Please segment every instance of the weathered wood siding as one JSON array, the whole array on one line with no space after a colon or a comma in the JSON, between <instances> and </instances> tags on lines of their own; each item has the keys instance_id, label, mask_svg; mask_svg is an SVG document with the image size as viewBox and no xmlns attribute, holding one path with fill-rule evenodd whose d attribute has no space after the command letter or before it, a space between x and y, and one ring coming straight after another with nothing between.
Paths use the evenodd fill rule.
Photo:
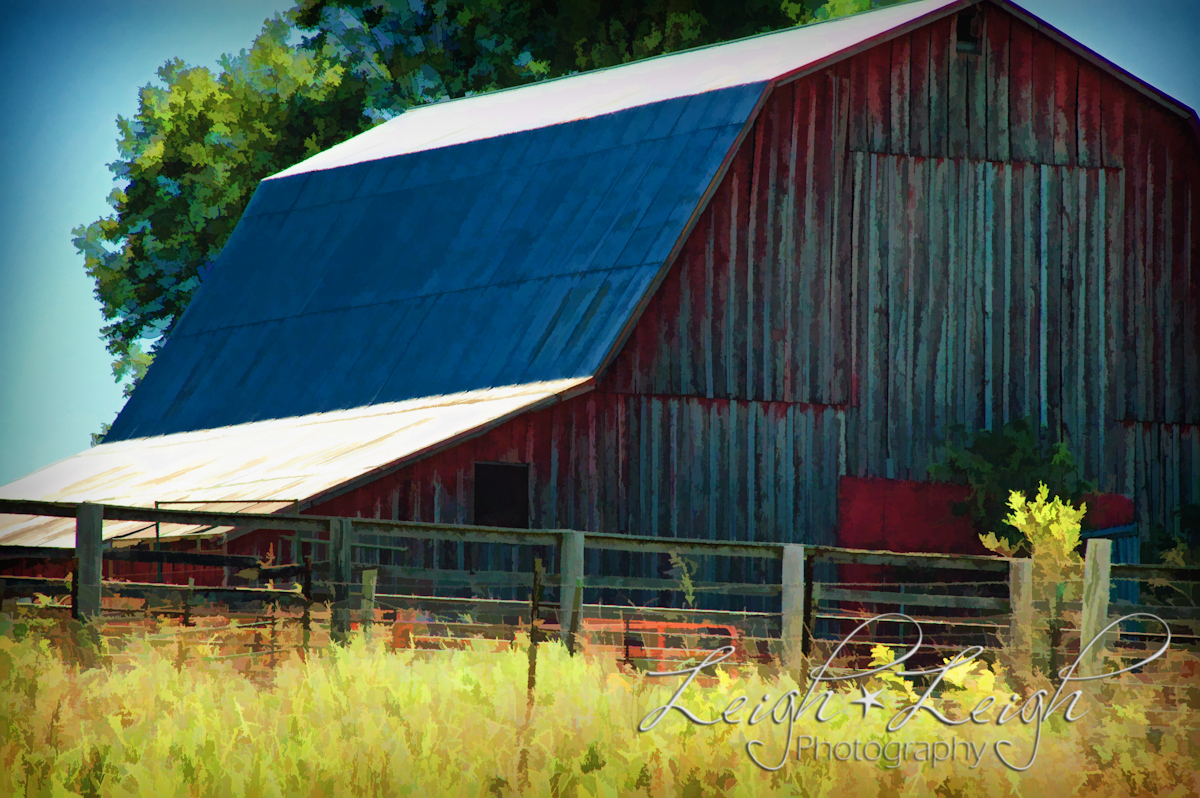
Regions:
<instances>
[{"instance_id":1,"label":"weathered wood siding","mask_svg":"<svg viewBox=\"0 0 1200 798\"><path fill-rule=\"evenodd\" d=\"M1179 503L1200 500L1200 162L1194 136L1181 118L1007 13L984 4L981 55L957 53L955 20L945 19L775 89L675 263L595 392L513 422L338 500L341 512L470 523L472 464L479 459L530 463L533 525L642 534L809 542L832 541L839 474L922 479L947 424L961 423L978 430L1028 415L1067 434L1085 475L1106 490L1132 493L1143 523L1166 523Z\"/></svg>"}]
</instances>

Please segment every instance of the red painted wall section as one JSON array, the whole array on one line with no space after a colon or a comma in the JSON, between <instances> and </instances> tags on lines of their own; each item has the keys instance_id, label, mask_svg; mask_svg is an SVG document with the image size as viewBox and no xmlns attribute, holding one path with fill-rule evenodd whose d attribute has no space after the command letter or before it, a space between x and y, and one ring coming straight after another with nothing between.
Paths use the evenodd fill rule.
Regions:
<instances>
[{"instance_id":1,"label":"red painted wall section","mask_svg":"<svg viewBox=\"0 0 1200 798\"><path fill-rule=\"evenodd\" d=\"M872 478L842 477L838 490L838 545L849 548L930 553L991 554L982 545L967 519L953 516L952 505L967 498L967 487L951 484Z\"/></svg>"},{"instance_id":2,"label":"red painted wall section","mask_svg":"<svg viewBox=\"0 0 1200 798\"><path fill-rule=\"evenodd\" d=\"M1082 500L1088 509L1081 525L1085 530L1092 529L1103 529L1133 524L1135 520L1135 508L1133 498L1116 494L1085 494Z\"/></svg>"},{"instance_id":3,"label":"red painted wall section","mask_svg":"<svg viewBox=\"0 0 1200 798\"><path fill-rule=\"evenodd\" d=\"M870 478L842 477L838 489L838 545L849 548L927 553L992 554L982 545L967 518L953 516L953 505L967 498L968 488L956 484ZM1132 498L1114 494L1087 494L1082 498L1088 509L1083 524L1084 529L1101 529L1131 524L1134 520L1134 506Z\"/></svg>"}]
</instances>

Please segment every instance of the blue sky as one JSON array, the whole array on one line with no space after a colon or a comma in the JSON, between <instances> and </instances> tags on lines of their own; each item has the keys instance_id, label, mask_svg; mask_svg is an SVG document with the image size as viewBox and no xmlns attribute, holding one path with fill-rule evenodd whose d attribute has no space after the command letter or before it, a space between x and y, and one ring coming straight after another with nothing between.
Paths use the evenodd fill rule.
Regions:
<instances>
[{"instance_id":1,"label":"blue sky","mask_svg":"<svg viewBox=\"0 0 1200 798\"><path fill-rule=\"evenodd\" d=\"M115 117L135 113L138 88L153 80L158 66L176 56L193 65L214 67L220 55L248 47L264 19L293 5L289 0L67 0L51 4L0 2L0 28L6 33L0 55L0 95L9 117L0 129L0 314L0 485L88 447L90 434L115 417L123 401L99 332L103 322L81 259L72 246L70 229L109 213L105 199L114 185L105 165L117 159ZM1193 108L1200 106L1200 2L1195 0L1025 0L1023 7L1102 55Z\"/></svg>"}]
</instances>

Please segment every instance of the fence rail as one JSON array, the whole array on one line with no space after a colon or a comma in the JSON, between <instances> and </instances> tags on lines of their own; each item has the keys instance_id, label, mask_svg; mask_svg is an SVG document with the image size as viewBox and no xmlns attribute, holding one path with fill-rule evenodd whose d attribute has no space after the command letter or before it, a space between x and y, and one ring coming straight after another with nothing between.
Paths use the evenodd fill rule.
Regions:
<instances>
[{"instance_id":1,"label":"fence rail","mask_svg":"<svg viewBox=\"0 0 1200 798\"><path fill-rule=\"evenodd\" d=\"M386 600L374 592L378 565L353 563L352 548L400 549L389 544L393 539L496 543L553 547L558 552L559 572L540 574L540 584L558 589L559 604L549 603L565 636L585 591L612 589L728 594L780 597L778 644L786 662L810 652L820 622L835 625L879 612L922 608L924 623L965 628L966 633L1004 633L1005 643L1017 651L1029 651L1033 627L1032 566L1030 560L988 556L903 553L767 542L743 543L677 538L655 538L564 530L528 530L353 518L185 510L77 503L0 500L0 513L76 518L75 548L0 546L0 562L18 560L70 561L72 578L0 577L0 596L71 593L73 614L83 618L99 614L103 590L133 597L183 594L227 602L267 602L302 605L324 600L332 605L334 634L348 630L351 606ZM302 541L327 546L328 559L275 565L247 555L114 547L102 540L104 520L294 531L314 535ZM585 575L585 549L701 556L750 557L781 561L781 579L774 583L700 582L626 576ZM1064 609L1081 612L1080 633L1089 640L1117 614L1153 610L1141 604L1109 603L1112 580L1165 580L1177 584L1200 583L1200 569L1111 564L1111 540L1092 538L1088 540L1082 602ZM231 568L254 580L301 580L294 588L189 586L146 582L101 581L103 560ZM526 588L535 584L534 574L510 571L464 571L387 566L395 582L434 588ZM884 582L864 587L813 579L818 565L875 567L970 572L999 578L938 582ZM395 600L479 607L484 598L417 597L394 593ZM1159 616L1187 626L1200 623L1196 607L1164 607ZM929 609L949 614L929 616Z\"/></svg>"}]
</instances>

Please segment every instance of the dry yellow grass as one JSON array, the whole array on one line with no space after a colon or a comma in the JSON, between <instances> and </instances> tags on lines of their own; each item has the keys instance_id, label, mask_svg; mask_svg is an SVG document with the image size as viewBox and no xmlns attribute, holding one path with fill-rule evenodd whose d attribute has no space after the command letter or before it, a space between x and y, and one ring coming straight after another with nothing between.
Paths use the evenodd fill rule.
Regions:
<instances>
[{"instance_id":1,"label":"dry yellow grass","mask_svg":"<svg viewBox=\"0 0 1200 798\"><path fill-rule=\"evenodd\" d=\"M15 639L11 622L0 620L0 795L204 796L720 796L1085 795L1200 795L1195 657L1178 654L1147 666L1148 674L1124 676L1079 703L1089 713L1075 723L1064 722L1060 707L1044 725L1036 759L1026 772L1015 772L999 762L991 745L1004 738L1015 744L1003 753L1020 765L1030 757L1035 726L1017 719L998 727L995 712L1016 690L1023 699L1052 684L1035 679L1014 683L1001 668L978 663L951 671L930 705L951 718L965 718L987 695L997 698L989 722L949 727L923 711L896 733L884 727L911 698L902 680L863 679L886 706L863 718L857 681L829 701L830 721L819 723L809 708L792 729L790 752L777 771L757 767L746 753L747 740L764 741L754 752L768 765L778 764L788 740L787 724L746 722L756 705L769 710L791 689L803 690L791 674L754 667L720 670L717 677L690 686L679 702L704 719L718 718L737 695L748 697L738 723L693 724L674 711L645 734L637 728L652 710L666 704L683 679L623 672L612 659L569 655L558 643L539 646L534 704L528 709L526 640L505 653L480 640L468 651L391 651L382 634L308 656L288 651L267 671L246 672L244 659L201 660L220 652L215 646L136 635L124 640L120 658L101 650L97 667L80 667L81 653L50 642L43 629ZM836 743L858 743L865 757L870 741L912 743L952 740L986 746L977 768L961 762L836 761ZM830 757L796 756L797 742L804 734L830 743ZM1181 683L1174 691L1138 686L1138 679Z\"/></svg>"}]
</instances>

